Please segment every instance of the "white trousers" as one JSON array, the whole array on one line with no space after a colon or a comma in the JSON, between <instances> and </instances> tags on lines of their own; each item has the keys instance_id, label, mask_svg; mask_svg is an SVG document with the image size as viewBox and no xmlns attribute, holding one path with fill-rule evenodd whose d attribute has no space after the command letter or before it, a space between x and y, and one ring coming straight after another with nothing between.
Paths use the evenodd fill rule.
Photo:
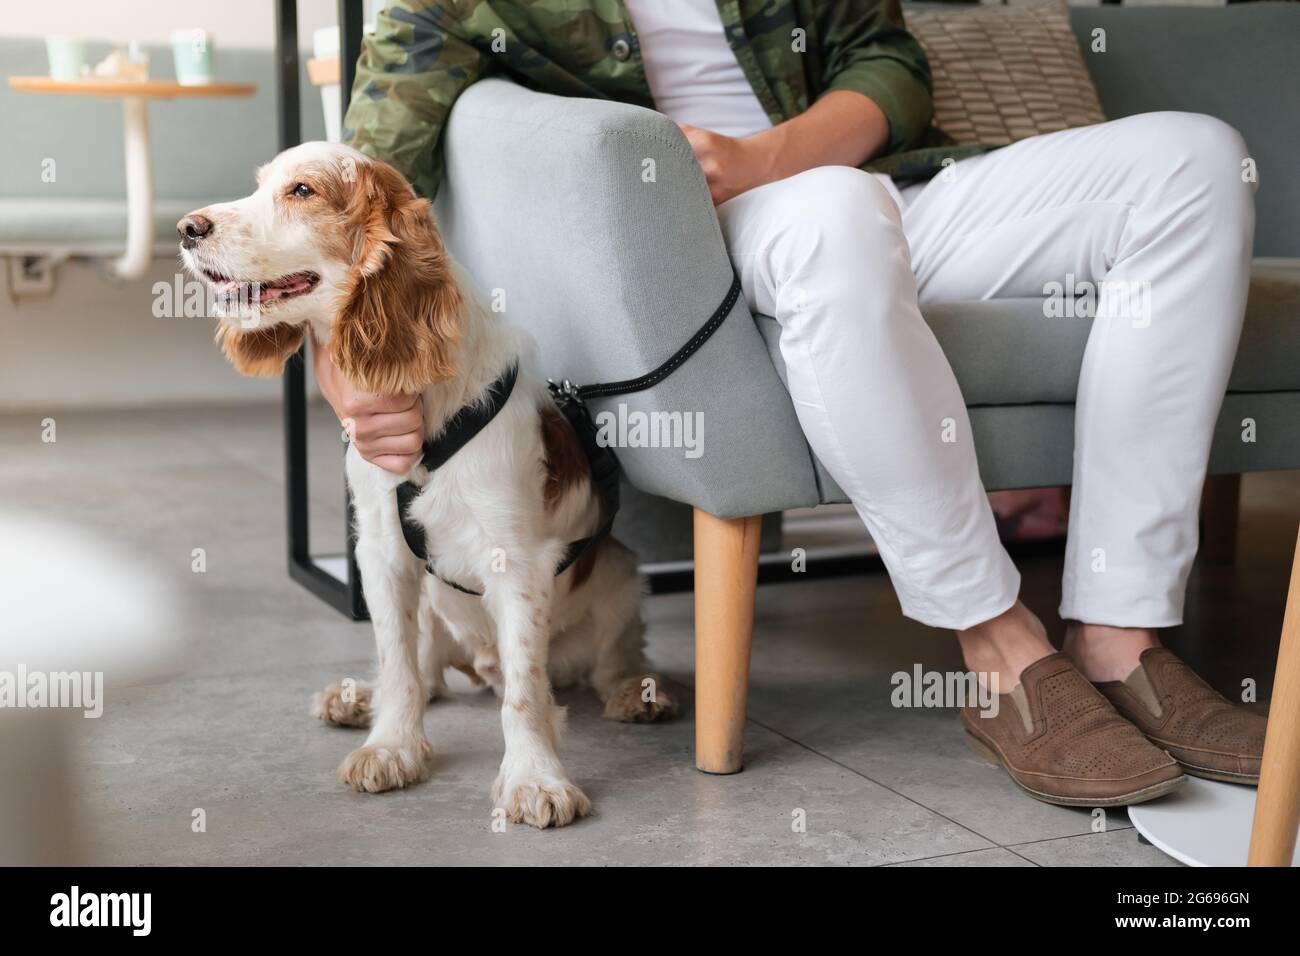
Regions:
<instances>
[{"instance_id":1,"label":"white trousers","mask_svg":"<svg viewBox=\"0 0 1300 956\"><path fill-rule=\"evenodd\" d=\"M791 397L811 448L850 498L879 548L906 615L933 626L963 629L1000 614L1016 601L1020 577L999 541L980 477L963 399L946 358L921 315L920 304L1007 297L1044 297L1049 283L1102 283L1077 391L1073 490L1060 613L1067 620L1126 627L1162 627L1181 623L1186 581L1198 541L1198 506L1214 425L1223 398L1244 315L1254 221L1254 177L1243 174L1247 148L1233 128L1208 116L1166 111L1037 137L957 164L926 184L902 190L902 207L875 176L847 167L821 167L743 194L718 207L719 221L750 308L778 320Z\"/></svg>"}]
</instances>

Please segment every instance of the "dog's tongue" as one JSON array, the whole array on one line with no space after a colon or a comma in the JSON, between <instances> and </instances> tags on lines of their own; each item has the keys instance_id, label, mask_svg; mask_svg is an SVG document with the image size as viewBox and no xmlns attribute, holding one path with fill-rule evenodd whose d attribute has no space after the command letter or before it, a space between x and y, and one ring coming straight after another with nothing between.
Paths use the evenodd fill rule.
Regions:
<instances>
[{"instance_id":1,"label":"dog's tongue","mask_svg":"<svg viewBox=\"0 0 1300 956\"><path fill-rule=\"evenodd\" d=\"M271 300L306 291L311 286L311 279L305 274L293 274L266 284L262 287L261 294L262 299Z\"/></svg>"}]
</instances>

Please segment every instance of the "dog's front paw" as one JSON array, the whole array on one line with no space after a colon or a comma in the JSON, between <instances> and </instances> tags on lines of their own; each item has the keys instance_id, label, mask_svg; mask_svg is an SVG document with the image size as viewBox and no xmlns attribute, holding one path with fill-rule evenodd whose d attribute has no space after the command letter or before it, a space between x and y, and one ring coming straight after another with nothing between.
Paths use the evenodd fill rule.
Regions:
<instances>
[{"instance_id":1,"label":"dog's front paw","mask_svg":"<svg viewBox=\"0 0 1300 956\"><path fill-rule=\"evenodd\" d=\"M584 793L565 777L552 774L541 774L506 784L499 777L493 789L496 805L505 811L506 819L513 823L524 823L541 829L565 826L591 812L591 803Z\"/></svg>"},{"instance_id":2,"label":"dog's front paw","mask_svg":"<svg viewBox=\"0 0 1300 956\"><path fill-rule=\"evenodd\" d=\"M417 743L407 746L385 746L368 744L353 751L343 760L338 769L339 778L357 791L374 793L403 788L427 779L432 759L432 748L428 741L422 738Z\"/></svg>"},{"instance_id":3,"label":"dog's front paw","mask_svg":"<svg viewBox=\"0 0 1300 956\"><path fill-rule=\"evenodd\" d=\"M670 690L662 679L652 674L645 677L630 677L619 684L606 702L604 717L615 721L644 723L670 719L678 715L680 709L675 690Z\"/></svg>"},{"instance_id":4,"label":"dog's front paw","mask_svg":"<svg viewBox=\"0 0 1300 956\"><path fill-rule=\"evenodd\" d=\"M361 682L335 682L312 696L310 713L314 717L331 725L366 728L370 726L373 712L373 692L371 687Z\"/></svg>"}]
</instances>

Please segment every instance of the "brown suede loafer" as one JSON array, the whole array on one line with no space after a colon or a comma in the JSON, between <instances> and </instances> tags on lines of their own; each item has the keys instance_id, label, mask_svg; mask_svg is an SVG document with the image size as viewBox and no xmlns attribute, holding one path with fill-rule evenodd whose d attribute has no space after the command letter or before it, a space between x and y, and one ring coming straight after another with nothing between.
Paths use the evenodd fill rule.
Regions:
<instances>
[{"instance_id":1,"label":"brown suede loafer","mask_svg":"<svg viewBox=\"0 0 1300 956\"><path fill-rule=\"evenodd\" d=\"M1168 648L1156 647L1144 650L1135 669L1125 680L1096 684L1099 691L1156 745L1168 751L1189 774L1216 780L1257 785L1260 772L1267 718L1234 704L1214 690Z\"/></svg>"},{"instance_id":2,"label":"brown suede loafer","mask_svg":"<svg viewBox=\"0 0 1300 956\"><path fill-rule=\"evenodd\" d=\"M1002 766L1016 784L1036 799L1056 805L1098 807L1133 805L1161 796L1183 783L1184 778L1177 762L1149 741L1104 698L1063 653L1055 653L1035 662L1021 673L1021 682L1012 692L998 695L997 714L988 717L976 706L963 707L960 716L969 743L978 754Z\"/></svg>"}]
</instances>

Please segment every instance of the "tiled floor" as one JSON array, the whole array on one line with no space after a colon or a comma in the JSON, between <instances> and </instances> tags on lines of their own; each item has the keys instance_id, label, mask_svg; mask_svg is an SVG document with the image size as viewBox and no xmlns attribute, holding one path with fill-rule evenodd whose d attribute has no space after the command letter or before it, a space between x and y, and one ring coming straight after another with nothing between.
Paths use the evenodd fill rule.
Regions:
<instances>
[{"instance_id":1,"label":"tiled floor","mask_svg":"<svg viewBox=\"0 0 1300 956\"><path fill-rule=\"evenodd\" d=\"M1122 811L1097 820L1087 811L1049 807L1022 796L1000 770L979 761L962 743L952 710L899 710L890 705L891 673L959 667L953 638L903 619L884 576L776 585L760 589L744 773L714 778L693 770L691 718L660 726L625 726L602 721L593 698L572 694L563 757L598 809L593 817L558 833L514 827L495 833L487 792L502 749L495 700L460 683L454 698L434 703L425 722L438 757L431 781L408 791L375 796L356 795L336 781L333 769L363 733L320 726L305 713L310 693L334 679L369 674L372 650L368 625L350 623L286 579L284 554L283 475L278 408L257 407L166 411L58 414L58 442L41 443L41 415L0 417L0 506L87 528L149 562L180 603L178 629L187 654L168 680L112 691L102 719L78 721L76 765L86 860L107 863L517 863L624 864L1173 865L1159 851L1140 843ZM1300 500L1300 475L1278 474L1248 477L1240 559L1234 568L1197 567L1185 625L1167 639L1223 690L1249 677L1268 690ZM652 597L647 607L651 658L671 679L692 680L691 596ZM1059 557L1022 561L1027 600L1050 622L1057 597ZM341 485L326 480L313 489L313 506L323 528L341 527ZM319 417L316 473L333 474L335 428ZM191 573L191 553L205 548L207 573ZM190 827L196 807L206 812L206 833Z\"/></svg>"}]
</instances>

